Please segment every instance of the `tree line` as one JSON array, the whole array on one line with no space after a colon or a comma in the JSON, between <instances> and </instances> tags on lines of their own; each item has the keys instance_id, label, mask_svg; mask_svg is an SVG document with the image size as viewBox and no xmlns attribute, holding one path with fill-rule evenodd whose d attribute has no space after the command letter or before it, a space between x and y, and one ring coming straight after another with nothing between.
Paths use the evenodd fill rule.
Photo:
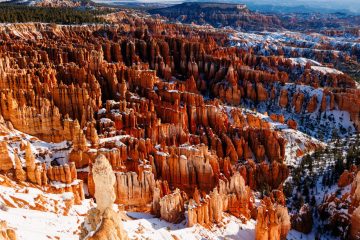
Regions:
<instances>
[{"instance_id":1,"label":"tree line","mask_svg":"<svg viewBox=\"0 0 360 240\"><path fill-rule=\"evenodd\" d=\"M84 9L68 8L54 8L44 7L24 6L14 5L0 4L0 22L5 23L33 22L55 23L60 24L71 24L94 23L103 23L106 21L99 16L103 11Z\"/></svg>"}]
</instances>

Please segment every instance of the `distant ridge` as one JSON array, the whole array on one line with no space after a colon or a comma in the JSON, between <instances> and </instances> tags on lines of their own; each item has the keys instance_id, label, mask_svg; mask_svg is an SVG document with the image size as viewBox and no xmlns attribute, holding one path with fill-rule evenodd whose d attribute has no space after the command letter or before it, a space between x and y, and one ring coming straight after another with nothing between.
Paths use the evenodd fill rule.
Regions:
<instances>
[{"instance_id":1,"label":"distant ridge","mask_svg":"<svg viewBox=\"0 0 360 240\"><path fill-rule=\"evenodd\" d=\"M266 15L249 10L245 4L208 2L188 2L164 8L149 10L149 13L156 14L166 17L171 21L178 21L184 23L195 23L200 25L209 24L215 27L230 27L248 30L261 30L282 29L281 22L277 16L271 15Z\"/></svg>"},{"instance_id":2,"label":"distant ridge","mask_svg":"<svg viewBox=\"0 0 360 240\"><path fill-rule=\"evenodd\" d=\"M0 4L1 3L16 5L34 6L51 7L89 7L94 6L97 4L90 0L4 0L0 0Z\"/></svg>"}]
</instances>

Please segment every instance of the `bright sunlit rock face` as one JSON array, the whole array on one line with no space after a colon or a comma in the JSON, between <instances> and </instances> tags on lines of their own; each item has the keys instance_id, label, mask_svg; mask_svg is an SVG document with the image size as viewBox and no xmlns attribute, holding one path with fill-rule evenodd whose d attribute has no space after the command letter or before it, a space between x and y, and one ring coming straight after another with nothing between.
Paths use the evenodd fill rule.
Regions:
<instances>
[{"instance_id":1,"label":"bright sunlit rock face","mask_svg":"<svg viewBox=\"0 0 360 240\"><path fill-rule=\"evenodd\" d=\"M96 158L92 169L95 186L95 190L96 208L90 209L86 218L82 226L81 239L102 240L124 240L128 239L127 234L124 229L122 224L122 220L119 213L115 212L113 209L113 205L116 197L114 192L115 176L111 166L107 158L103 155L98 155Z\"/></svg>"},{"instance_id":2,"label":"bright sunlit rock face","mask_svg":"<svg viewBox=\"0 0 360 240\"><path fill-rule=\"evenodd\" d=\"M104 155L100 155L96 158L92 169L93 177L95 185L95 192L94 196L96 200L97 208L102 215L107 208L112 208L112 206L115 201L116 197L114 190L114 186L116 179L111 166L108 161Z\"/></svg>"},{"instance_id":3,"label":"bright sunlit rock face","mask_svg":"<svg viewBox=\"0 0 360 240\"><path fill-rule=\"evenodd\" d=\"M48 0L34 2L33 8L0 5L0 12L7 11L0 19L37 19L31 14L39 14L46 19L51 15L58 23L40 23L36 21L0 24L0 238L11 239L112 239L120 240L131 239L317 239L357 239L359 232L360 174L359 170L360 90L359 84L360 34L360 17L345 13L323 14L279 13L256 12L246 5L231 3L191 3L169 6L159 2L147 5L137 2L128 3L130 8L115 8L96 5L89 1L59 1ZM85 22L77 13L93 16L94 23ZM21 17L10 15L19 8L23 12ZM53 15L58 11L64 11L58 16Z\"/></svg>"}]
</instances>

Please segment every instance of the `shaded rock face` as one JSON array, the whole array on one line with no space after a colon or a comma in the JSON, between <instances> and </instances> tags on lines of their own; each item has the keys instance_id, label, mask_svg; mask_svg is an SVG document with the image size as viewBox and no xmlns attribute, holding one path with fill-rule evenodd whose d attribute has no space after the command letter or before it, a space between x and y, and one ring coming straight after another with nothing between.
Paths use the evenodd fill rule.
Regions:
<instances>
[{"instance_id":1,"label":"shaded rock face","mask_svg":"<svg viewBox=\"0 0 360 240\"><path fill-rule=\"evenodd\" d=\"M276 162L270 163L263 162L259 164L249 161L248 164L240 166L238 170L245 180L245 183L250 186L251 189L276 189L283 184L283 183L287 178L289 174L289 170L285 164Z\"/></svg>"},{"instance_id":2,"label":"shaded rock face","mask_svg":"<svg viewBox=\"0 0 360 240\"><path fill-rule=\"evenodd\" d=\"M360 233L359 224L359 209L360 203L359 199L360 193L359 188L360 184L360 175L358 170L356 167L352 167L349 171L345 171L340 179L343 179L345 181L339 181L340 185L339 184L340 189L344 184L341 182L346 182L349 177L349 174L352 174L353 181L351 182L350 192L346 192L339 196L335 194L326 195L322 203L318 208L319 214L322 219L328 219L329 223L329 227L332 231L336 232L340 232L344 237L351 239L359 239ZM345 208L348 211L344 211Z\"/></svg>"},{"instance_id":3,"label":"shaded rock face","mask_svg":"<svg viewBox=\"0 0 360 240\"><path fill-rule=\"evenodd\" d=\"M350 233L349 235L351 239L360 239L360 188L360 171L358 171L354 180L351 186L351 208L350 206L349 211L353 210L350 221Z\"/></svg>"},{"instance_id":4,"label":"shaded rock face","mask_svg":"<svg viewBox=\"0 0 360 240\"><path fill-rule=\"evenodd\" d=\"M355 239L360 239L360 207L358 207L353 213L351 217L351 222L350 235L350 239L357 240Z\"/></svg>"},{"instance_id":5,"label":"shaded rock face","mask_svg":"<svg viewBox=\"0 0 360 240\"><path fill-rule=\"evenodd\" d=\"M151 14L164 16L172 21L176 21L188 24L194 23L198 25L211 25L214 27L230 27L234 29L242 29L242 31L274 31L286 30L305 31L309 29L320 32L326 36L342 36L347 35L359 37L358 29L359 19L352 16L341 16L332 15L327 17L327 15L314 19L310 19L302 14L296 14L297 22L289 21L287 14L276 14L275 12L287 12L282 6L276 6L278 11L276 11L272 14L269 12L265 15L248 9L247 5L238 3L228 3L206 2L185 2L182 4L163 8L153 9L149 11ZM294 57L298 55L292 51L289 51ZM285 50L277 53L284 54ZM332 53L327 55L338 55Z\"/></svg>"},{"instance_id":6,"label":"shaded rock face","mask_svg":"<svg viewBox=\"0 0 360 240\"><path fill-rule=\"evenodd\" d=\"M119 214L113 210L113 206L116 197L114 189L116 178L111 166L105 156L101 155L98 155L92 169L95 186L95 195L97 207L88 211L88 214L84 222L81 227L81 232L80 239L104 240L109 239L124 240L128 239L127 234L123 228L121 218Z\"/></svg>"},{"instance_id":7,"label":"shaded rock face","mask_svg":"<svg viewBox=\"0 0 360 240\"><path fill-rule=\"evenodd\" d=\"M280 28L280 20L274 16L267 16L252 12L247 9L246 5L237 4L196 3L183 3L183 4L173 7L151 10L151 14L160 14L174 20L177 19L179 20L178 16L182 16L182 22L186 23L190 23L194 22L198 24L202 24L206 23L215 26L228 26L241 27L248 30L262 30L271 28L276 26Z\"/></svg>"},{"instance_id":8,"label":"shaded rock face","mask_svg":"<svg viewBox=\"0 0 360 240\"><path fill-rule=\"evenodd\" d=\"M310 207L307 205L303 205L300 210L299 213L291 216L291 225L292 229L294 229L300 232L307 234L311 232L313 225L312 213Z\"/></svg>"},{"instance_id":9,"label":"shaded rock face","mask_svg":"<svg viewBox=\"0 0 360 240\"><path fill-rule=\"evenodd\" d=\"M338 187L343 188L351 184L353 181L355 177L357 172L357 167L355 166L351 166L353 167L349 170L351 171L345 170L340 176L338 182Z\"/></svg>"},{"instance_id":10,"label":"shaded rock face","mask_svg":"<svg viewBox=\"0 0 360 240\"><path fill-rule=\"evenodd\" d=\"M287 125L291 128L295 130L297 129L297 122L291 119L290 118L287 122Z\"/></svg>"},{"instance_id":11,"label":"shaded rock face","mask_svg":"<svg viewBox=\"0 0 360 240\"><path fill-rule=\"evenodd\" d=\"M360 171L358 171L354 180L352 183L351 188L351 200L352 208L358 208L356 207L360 206Z\"/></svg>"}]
</instances>

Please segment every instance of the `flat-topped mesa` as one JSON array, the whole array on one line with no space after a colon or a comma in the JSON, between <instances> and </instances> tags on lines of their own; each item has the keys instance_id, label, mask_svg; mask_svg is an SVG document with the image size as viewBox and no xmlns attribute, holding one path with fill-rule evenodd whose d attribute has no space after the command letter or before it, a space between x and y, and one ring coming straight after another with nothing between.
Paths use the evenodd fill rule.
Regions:
<instances>
[{"instance_id":1,"label":"flat-topped mesa","mask_svg":"<svg viewBox=\"0 0 360 240\"><path fill-rule=\"evenodd\" d=\"M105 240L107 239L124 240L128 239L127 234L123 227L121 218L119 213L115 212L113 209L113 205L115 201L116 197L114 186L116 182L116 178L111 166L105 156L101 155L98 155L92 168L92 173L95 185L95 195L97 206L98 207L90 209L84 222L81 226L81 230L80 239Z\"/></svg>"}]
</instances>

